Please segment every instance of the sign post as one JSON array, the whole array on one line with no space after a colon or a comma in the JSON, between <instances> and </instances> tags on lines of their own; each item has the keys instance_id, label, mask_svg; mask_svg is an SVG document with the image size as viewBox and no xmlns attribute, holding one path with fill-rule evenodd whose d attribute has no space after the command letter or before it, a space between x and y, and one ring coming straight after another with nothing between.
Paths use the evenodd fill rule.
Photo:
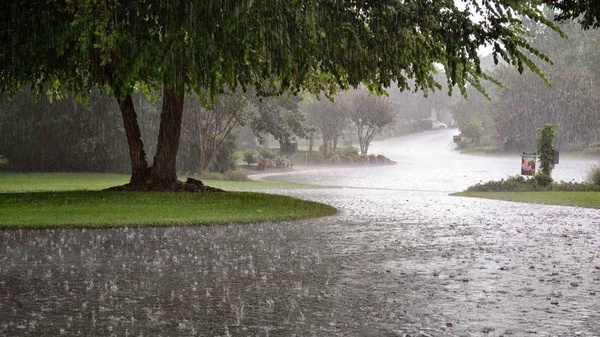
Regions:
<instances>
[{"instance_id":1,"label":"sign post","mask_svg":"<svg viewBox=\"0 0 600 337\"><path fill-rule=\"evenodd\" d=\"M528 176L534 176L536 167L537 155L536 153L526 153L524 151L521 157L521 175Z\"/></svg>"}]
</instances>

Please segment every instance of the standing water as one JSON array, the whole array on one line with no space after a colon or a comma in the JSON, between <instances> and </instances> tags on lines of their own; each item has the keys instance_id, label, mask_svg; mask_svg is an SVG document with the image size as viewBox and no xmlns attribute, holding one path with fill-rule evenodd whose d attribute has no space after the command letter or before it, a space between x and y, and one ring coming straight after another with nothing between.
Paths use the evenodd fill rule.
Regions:
<instances>
[{"instance_id":1,"label":"standing water","mask_svg":"<svg viewBox=\"0 0 600 337\"><path fill-rule=\"evenodd\" d=\"M14 230L0 232L0 335L115 335L300 336L600 336L600 214L598 210L451 197L448 192L458 191L480 181L503 178L519 172L519 156L513 158L465 156L452 151L451 131L439 131L405 137L373 144L372 153L382 153L398 162L396 166L306 171L263 178L346 186L332 189L272 191L331 204L341 209L337 216L292 222L223 226L131 229L71 230ZM588 162L563 160L553 173L558 180L583 179Z\"/></svg>"}]
</instances>

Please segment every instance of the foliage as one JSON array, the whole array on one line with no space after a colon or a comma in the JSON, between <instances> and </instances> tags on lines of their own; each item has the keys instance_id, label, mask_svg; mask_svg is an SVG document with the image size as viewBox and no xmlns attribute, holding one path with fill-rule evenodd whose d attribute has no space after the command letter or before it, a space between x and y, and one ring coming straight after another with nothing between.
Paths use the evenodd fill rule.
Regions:
<instances>
[{"instance_id":1,"label":"foliage","mask_svg":"<svg viewBox=\"0 0 600 337\"><path fill-rule=\"evenodd\" d=\"M300 97L288 93L277 96L262 98L254 96L252 102L256 111L250 122L250 127L262 143L263 138L263 134L270 134L278 141L282 144L291 144L295 137L304 137L307 132L307 128L305 124L305 115L300 109Z\"/></svg>"},{"instance_id":2,"label":"foliage","mask_svg":"<svg viewBox=\"0 0 600 337\"><path fill-rule=\"evenodd\" d=\"M591 166L588 172L587 179L590 183L600 186L600 165L596 164L596 165Z\"/></svg>"},{"instance_id":3,"label":"foliage","mask_svg":"<svg viewBox=\"0 0 600 337\"><path fill-rule=\"evenodd\" d=\"M215 159L211 164L208 170L223 173L230 170L234 170L236 167L236 163L238 159L236 151L235 139L235 135L229 134L223 143L216 152Z\"/></svg>"},{"instance_id":4,"label":"foliage","mask_svg":"<svg viewBox=\"0 0 600 337\"><path fill-rule=\"evenodd\" d=\"M6 100L0 104L0 150L11 163L2 169L10 170L47 172L58 171L112 172L126 173L129 169L127 162L127 147L123 141L125 134L120 117L119 108L112 99L96 91L92 93L85 104L79 103L73 98L65 98L59 101L50 101L43 97L36 101L31 92L24 90L15 94L12 100ZM190 106L193 100L184 109L186 116L178 154L178 171L183 172L192 172L199 173L200 157L213 147L208 147L206 152L201 150L199 138L205 140L210 138L210 132L202 132L203 137L199 137L196 121L196 107ZM142 136L146 140L155 138L159 133L160 104L147 99L143 94L137 92L132 96L133 102L138 109L140 119L139 124ZM216 132L214 144L220 146L225 140L220 132ZM155 152L156 146L150 141L147 149L150 154ZM211 168L216 156L216 150L214 155L208 153L211 162L205 170ZM215 116L211 111L203 111L208 116ZM230 164L234 158L227 160Z\"/></svg>"},{"instance_id":5,"label":"foliage","mask_svg":"<svg viewBox=\"0 0 600 337\"><path fill-rule=\"evenodd\" d=\"M336 150L338 141L342 133L348 122L348 109L344 106L343 95L338 95L334 101L322 96L311 98L307 98L303 103L301 109L307 114L307 123L315 129L320 130L323 141L322 151L324 156L327 156L329 152Z\"/></svg>"},{"instance_id":6,"label":"foliage","mask_svg":"<svg viewBox=\"0 0 600 337\"><path fill-rule=\"evenodd\" d=\"M499 181L490 181L483 183L479 183L468 188L465 192L517 192L540 191L600 191L600 185L576 182L552 182L552 178L539 172L533 179L527 179L519 175L510 177Z\"/></svg>"},{"instance_id":7,"label":"foliage","mask_svg":"<svg viewBox=\"0 0 600 337\"><path fill-rule=\"evenodd\" d=\"M276 167L281 168L287 168L292 167L292 165L290 161L285 157L281 156L278 156L275 160L274 162Z\"/></svg>"},{"instance_id":8,"label":"foliage","mask_svg":"<svg viewBox=\"0 0 600 337\"><path fill-rule=\"evenodd\" d=\"M469 99L453 106L453 114L461 129L465 122L475 114L483 123L487 134L499 146L506 151L523 152L535 152L536 136L535 130L550 122L559 124L556 140L557 149L567 150L580 145L585 148L588 143L596 143L600 141L600 95L600 82L596 81L600 73L600 54L597 47L600 41L600 31L583 31L574 23L564 23L560 28L570 37L566 40L558 34L539 25L525 21L526 27L535 34L530 37L529 41L553 59L555 65L540 64L541 69L552 83L552 88L548 86L536 76L531 74L520 74L508 65L501 65L495 68L493 76L504 83L506 87L485 87L493 100L488 100L474 90L469 91ZM551 18L552 12L545 12ZM482 65L488 60L482 59Z\"/></svg>"},{"instance_id":9,"label":"foliage","mask_svg":"<svg viewBox=\"0 0 600 337\"><path fill-rule=\"evenodd\" d=\"M200 180L223 181L248 181L248 173L243 170L237 169L235 170L229 170L222 173L220 172L203 172L199 177Z\"/></svg>"},{"instance_id":10,"label":"foliage","mask_svg":"<svg viewBox=\"0 0 600 337\"><path fill-rule=\"evenodd\" d=\"M259 152L253 149L252 150L248 150L244 152L243 157L244 157L244 161L249 165L251 165L257 163L259 158Z\"/></svg>"},{"instance_id":11,"label":"foliage","mask_svg":"<svg viewBox=\"0 0 600 337\"><path fill-rule=\"evenodd\" d=\"M479 183L470 187L465 191L470 192L498 192L502 191L507 192L515 192L535 190L534 180L529 179L529 180L517 175L506 178L499 181L491 181L483 183Z\"/></svg>"},{"instance_id":12,"label":"foliage","mask_svg":"<svg viewBox=\"0 0 600 337\"><path fill-rule=\"evenodd\" d=\"M482 121L473 115L464 125L461 129L462 134L471 139L477 143L484 133L485 130Z\"/></svg>"},{"instance_id":13,"label":"foliage","mask_svg":"<svg viewBox=\"0 0 600 337\"><path fill-rule=\"evenodd\" d=\"M272 160L268 158L262 157L258 160L258 164L257 166L259 170L263 170L272 167L274 167L274 164Z\"/></svg>"},{"instance_id":14,"label":"foliage","mask_svg":"<svg viewBox=\"0 0 600 337\"><path fill-rule=\"evenodd\" d=\"M131 185L137 187L148 184L153 187L169 186L176 182L176 162L181 130L183 104L187 93L195 92L202 102L211 103L226 87L232 91L254 87L260 97L288 92L295 94L303 90L332 94L339 88L356 87L363 82L371 92L380 92L394 81L400 90L410 89L427 91L442 88L433 76L442 65L449 88L457 86L464 95L468 86L482 89L481 80L491 79L481 71L478 48L490 44L495 63L502 60L522 71L525 67L544 78L533 58L549 61L547 57L527 42L521 16L557 29L552 23L541 15L536 2L507 0L493 1L467 0L466 5L475 9L481 18L473 21L471 11L459 9L453 0L423 2L385 1L235 1L136 1L126 3L83 0L66 2L46 1L9 2L0 13L0 93L14 93L24 86L32 86L36 93L52 93L58 97L63 89L84 97L93 87L108 91L117 99L123 118L132 170ZM161 119L153 165L149 167L131 96L136 87L162 91Z\"/></svg>"},{"instance_id":15,"label":"foliage","mask_svg":"<svg viewBox=\"0 0 600 337\"><path fill-rule=\"evenodd\" d=\"M197 166L188 169L200 174L207 170L215 170L220 171L231 168L231 159L227 156L223 156L221 152L231 150L222 148L226 146L231 146L230 142L235 139L234 130L238 127L246 124L252 113L248 95L239 90L235 92L226 92L217 96L215 102L208 107L203 106L200 98L196 95L191 95L184 105L184 118L182 146L189 145L181 150L187 151L188 155L197 157Z\"/></svg>"},{"instance_id":16,"label":"foliage","mask_svg":"<svg viewBox=\"0 0 600 337\"><path fill-rule=\"evenodd\" d=\"M330 153L325 157L319 152L314 152L298 153L290 158L291 162L297 165L341 165L352 166L375 165L395 165L395 162L381 154L377 155L372 154L368 155L359 154L358 149L350 147L348 148L338 149L335 151Z\"/></svg>"},{"instance_id":17,"label":"foliage","mask_svg":"<svg viewBox=\"0 0 600 337\"><path fill-rule=\"evenodd\" d=\"M335 150L333 154L336 154L342 157L347 156L357 156L359 155L359 151L357 148L353 147L345 147L343 148Z\"/></svg>"},{"instance_id":18,"label":"foliage","mask_svg":"<svg viewBox=\"0 0 600 337\"><path fill-rule=\"evenodd\" d=\"M600 28L600 5L597 1L575 0L542 0L542 2L560 10L556 18L559 21L563 21L577 19L577 20L583 29Z\"/></svg>"},{"instance_id":19,"label":"foliage","mask_svg":"<svg viewBox=\"0 0 600 337\"><path fill-rule=\"evenodd\" d=\"M277 157L277 153L274 151L268 148L264 148L264 147L259 150L260 153L260 157L270 159L274 159Z\"/></svg>"},{"instance_id":20,"label":"foliage","mask_svg":"<svg viewBox=\"0 0 600 337\"><path fill-rule=\"evenodd\" d=\"M550 185L553 181L552 177L549 175L543 172L539 172L533 178L536 184L542 187L545 187Z\"/></svg>"},{"instance_id":21,"label":"foliage","mask_svg":"<svg viewBox=\"0 0 600 337\"><path fill-rule=\"evenodd\" d=\"M11 170L30 171L77 171L100 172L127 172L127 146L122 141L125 137L117 106L111 98L102 95L96 91L92 93L89 102L85 105L78 103L72 98L51 102L43 96L37 102L30 91L21 91L16 94L11 101L3 101L0 105L0 151L10 163L6 168ZM145 120L150 120L152 111L148 108Z\"/></svg>"},{"instance_id":22,"label":"foliage","mask_svg":"<svg viewBox=\"0 0 600 337\"><path fill-rule=\"evenodd\" d=\"M537 151L540 161L540 171L549 177L551 176L552 165L554 158L554 140L556 132L556 124L546 124L544 127L537 130L538 133L537 138Z\"/></svg>"},{"instance_id":23,"label":"foliage","mask_svg":"<svg viewBox=\"0 0 600 337\"><path fill-rule=\"evenodd\" d=\"M366 155L368 151L371 142L376 135L386 126L395 122L395 115L390 102L387 98L376 96L370 94L364 90L359 90L354 97L354 105L349 114L357 129L357 133L360 147L360 152Z\"/></svg>"}]
</instances>

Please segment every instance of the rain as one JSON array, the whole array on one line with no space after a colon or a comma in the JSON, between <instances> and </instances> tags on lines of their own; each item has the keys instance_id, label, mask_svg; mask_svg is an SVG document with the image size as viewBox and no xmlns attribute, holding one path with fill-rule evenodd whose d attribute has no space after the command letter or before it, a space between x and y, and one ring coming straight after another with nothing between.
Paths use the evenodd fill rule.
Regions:
<instances>
[{"instance_id":1,"label":"rain","mask_svg":"<svg viewBox=\"0 0 600 337\"><path fill-rule=\"evenodd\" d=\"M568 335L576 330L581 336L594 336L600 328L598 294L600 287L599 257L600 217L597 210L450 197L447 192L459 190L479 179L498 178L515 170L515 158L463 156L448 148L448 139L455 130L442 130L377 142L373 148L390 155L399 165L373 168L299 171L286 174L259 176L254 179L309 181L343 188L282 191L290 195L332 204L340 210L339 215L306 221L201 227L87 230L18 230L1 232L0 283L1 328L4 334L73 335L276 335L447 336L462 335ZM555 171L557 176L578 176L583 160L567 161Z\"/></svg>"},{"instance_id":2,"label":"rain","mask_svg":"<svg viewBox=\"0 0 600 337\"><path fill-rule=\"evenodd\" d=\"M444 65L436 64L438 72L380 72L376 84L362 53L349 42L342 68L319 66L325 79L315 82L307 74L317 62L309 56L312 41L298 31L283 37L277 35L288 22L277 21L259 26L257 41L251 41L249 31L220 17L200 21L190 14L190 30L211 29L208 40L217 45L223 37L219 26L228 24L233 36L246 37L254 50L221 50L218 57L206 50L193 54L188 76L198 82L188 83L178 141L176 172L198 178L207 173L226 175L239 167L257 165L241 158L243 151L261 156L276 150L273 166L247 173L253 181L308 183L320 188L272 189L265 191L332 205L339 211L335 215L304 220L199 226L23 229L0 230L0 335L77 336L600 336L600 215L598 209L469 198L452 195L478 183L503 180L520 174L521 153L535 151L536 129L550 123L557 123L556 147L562 155L551 174L555 182L586 182L597 167L600 150L597 50L599 31L581 31L578 22L565 23L561 29L574 38L566 40L547 26L525 20L524 24L531 33L531 55L550 55L555 65L543 63L522 75L509 60L493 60L499 55L481 55L481 68L506 85L446 76ZM167 81L142 88L127 87L116 100L95 87L86 97L39 98L36 86L16 91L0 103L0 172L60 172L131 173L129 131L122 123L120 110L127 97L131 102L144 161L155 155L162 119L160 88L176 84ZM327 32L346 38L333 23L322 22L324 30L310 33L329 44L323 54L336 58L338 43ZM219 79L203 77L199 59L219 69ZM205 5L213 14L234 11L211 2ZM148 76L167 77L161 68L149 76L142 70L130 83ZM356 21L369 21L369 12L353 9ZM378 155L386 159L386 165L361 165ZM275 84L260 77L271 71L282 77ZM309 15L308 2L297 22L317 20ZM411 27L411 34L422 36L428 27ZM297 150L303 151L294 167L288 166ZM0 79L4 95L7 76L2 67ZM262 6L264 13L290 8ZM393 42L377 51L400 49ZM248 16L246 23L256 24L260 17ZM368 108L376 109L384 121L376 119ZM174 80L181 75L173 60ZM392 82L383 94L381 82ZM355 67L356 73L346 73L346 67ZM151 32L167 39L167 32ZM261 63L253 69L246 61ZM457 84L451 89L438 83ZM243 9L251 13L251 1ZM152 36L134 36L154 41Z\"/></svg>"}]
</instances>

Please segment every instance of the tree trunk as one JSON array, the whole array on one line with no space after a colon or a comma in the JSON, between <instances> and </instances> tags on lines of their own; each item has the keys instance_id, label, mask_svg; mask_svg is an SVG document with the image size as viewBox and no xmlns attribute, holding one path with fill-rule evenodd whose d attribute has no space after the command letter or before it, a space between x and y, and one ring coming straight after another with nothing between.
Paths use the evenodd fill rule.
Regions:
<instances>
[{"instance_id":1,"label":"tree trunk","mask_svg":"<svg viewBox=\"0 0 600 337\"><path fill-rule=\"evenodd\" d=\"M329 137L324 134L323 135L323 142L322 147L323 157L327 157L329 144L330 142Z\"/></svg>"},{"instance_id":2,"label":"tree trunk","mask_svg":"<svg viewBox=\"0 0 600 337\"><path fill-rule=\"evenodd\" d=\"M132 98L129 94L122 98L115 90L115 95L121 111L128 144L131 163L131 174L130 185L134 188L141 188L148 181L149 171L140 130L137 120L137 116L134 107Z\"/></svg>"},{"instance_id":3,"label":"tree trunk","mask_svg":"<svg viewBox=\"0 0 600 337\"><path fill-rule=\"evenodd\" d=\"M172 189L173 185L177 183L176 166L176 160L180 138L183 108L184 94L184 89L182 83L169 86L165 86L163 90L163 101L157 147L151 177L151 185L153 189Z\"/></svg>"}]
</instances>

